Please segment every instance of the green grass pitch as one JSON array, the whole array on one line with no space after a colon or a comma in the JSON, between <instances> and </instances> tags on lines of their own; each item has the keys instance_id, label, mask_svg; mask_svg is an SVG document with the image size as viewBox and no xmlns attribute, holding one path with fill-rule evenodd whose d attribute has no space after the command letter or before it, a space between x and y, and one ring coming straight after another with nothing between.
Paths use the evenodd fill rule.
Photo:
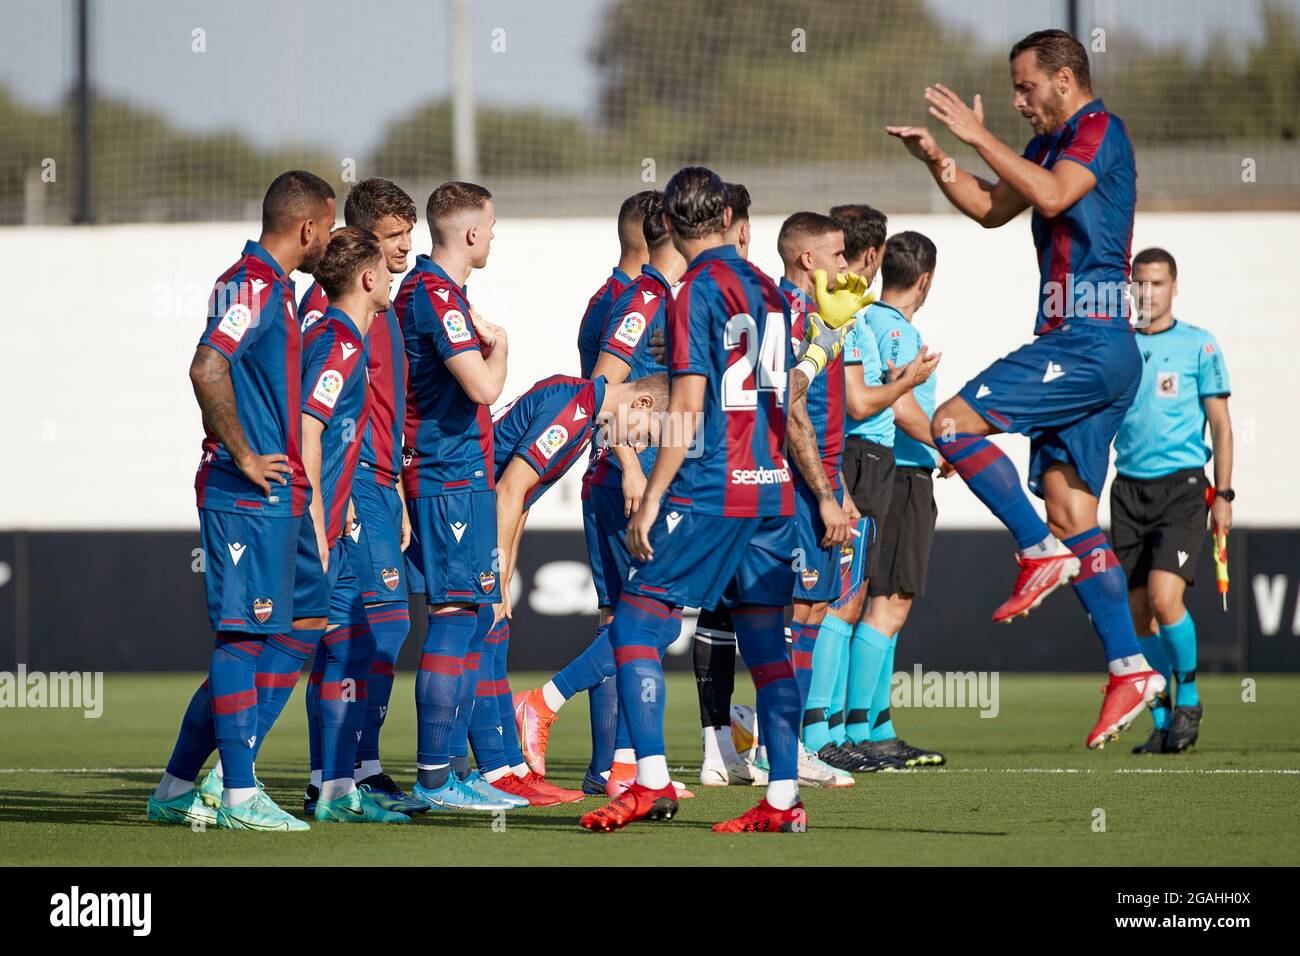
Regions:
<instances>
[{"instance_id":1,"label":"green grass pitch","mask_svg":"<svg viewBox=\"0 0 1300 956\"><path fill-rule=\"evenodd\" d=\"M1148 716L1102 753L1087 752L1082 743L1100 705L1098 676L1002 675L1000 715L982 720L974 710L895 709L895 724L904 737L948 753L948 768L861 777L851 790L804 790L810 830L800 835L714 835L708 827L756 802L760 792L747 786L705 791L696 785L700 753L696 698L690 674L669 677L668 755L676 776L697 791L670 824L641 824L619 834L588 834L575 825L580 809L599 805L594 797L581 804L514 812L495 830L490 815L425 815L406 827L317 824L303 834L260 834L149 825L144 806L173 744L175 728L197 678L191 675L107 675L103 717L85 720L79 711L0 709L0 862L12 865L404 865L654 864L1083 865L1267 865L1300 863L1300 829L1293 824L1300 773L1300 675L1258 677L1254 702L1243 702L1241 677L1209 674L1200 678L1206 711L1200 746L1184 756L1135 757L1128 750L1147 736ZM307 759L301 685L263 752L258 772L282 806L298 810ZM577 787L590 747L585 700L575 700L562 714L552 738L550 780ZM412 780L415 726L410 675L399 679L383 743L389 769L401 783ZM538 675L513 675L515 689L532 686ZM742 674L737 700L752 700L752 689ZM1098 810L1104 812L1105 832L1095 832Z\"/></svg>"}]
</instances>

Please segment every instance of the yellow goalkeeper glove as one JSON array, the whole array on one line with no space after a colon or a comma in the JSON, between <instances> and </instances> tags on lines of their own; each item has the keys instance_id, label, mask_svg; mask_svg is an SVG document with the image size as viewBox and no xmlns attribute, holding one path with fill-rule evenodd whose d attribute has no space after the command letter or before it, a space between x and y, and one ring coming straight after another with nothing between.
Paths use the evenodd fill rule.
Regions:
<instances>
[{"instance_id":1,"label":"yellow goalkeeper glove","mask_svg":"<svg viewBox=\"0 0 1300 956\"><path fill-rule=\"evenodd\" d=\"M814 272L815 294L819 314L827 328L838 329L847 325L856 313L876 299L868 290L868 284L865 278L850 272L835 276L835 288L828 289L826 271L818 269Z\"/></svg>"}]
</instances>

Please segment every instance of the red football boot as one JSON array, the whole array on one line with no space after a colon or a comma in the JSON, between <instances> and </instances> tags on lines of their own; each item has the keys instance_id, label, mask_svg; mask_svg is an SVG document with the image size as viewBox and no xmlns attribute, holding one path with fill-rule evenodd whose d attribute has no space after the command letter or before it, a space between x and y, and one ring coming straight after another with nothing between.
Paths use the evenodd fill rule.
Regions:
<instances>
[{"instance_id":1,"label":"red football boot","mask_svg":"<svg viewBox=\"0 0 1300 956\"><path fill-rule=\"evenodd\" d=\"M635 782L605 806L583 815L579 822L583 828L596 832L611 832L622 829L636 820L664 821L671 820L678 810L678 805L675 788L671 784L659 790L652 790Z\"/></svg>"},{"instance_id":2,"label":"red football boot","mask_svg":"<svg viewBox=\"0 0 1300 956\"><path fill-rule=\"evenodd\" d=\"M767 832L781 832L792 833L804 832L808 827L806 811L802 802L798 802L788 810L779 810L771 806L764 797L759 804L736 818L715 824L712 828L713 832L724 833Z\"/></svg>"},{"instance_id":3,"label":"red football boot","mask_svg":"<svg viewBox=\"0 0 1300 956\"><path fill-rule=\"evenodd\" d=\"M1031 609L1037 608L1052 591L1067 583L1079 573L1080 560L1068 552L1045 558L1027 558L1017 555L1020 571L1011 597L996 609L993 615L994 622L1005 623L1017 617L1026 617Z\"/></svg>"},{"instance_id":4,"label":"red football boot","mask_svg":"<svg viewBox=\"0 0 1300 956\"><path fill-rule=\"evenodd\" d=\"M530 771L522 780L539 793L547 795L550 803L573 803L582 801L587 795L582 791L562 788L547 781L535 772Z\"/></svg>"},{"instance_id":5,"label":"red football boot","mask_svg":"<svg viewBox=\"0 0 1300 956\"><path fill-rule=\"evenodd\" d=\"M624 792L635 782L636 774L636 762L613 762L606 786L606 794L611 798L616 798Z\"/></svg>"},{"instance_id":6,"label":"red football boot","mask_svg":"<svg viewBox=\"0 0 1300 956\"><path fill-rule=\"evenodd\" d=\"M556 713L547 706L540 688L516 694L513 699L515 706L515 718L522 752L528 767L540 776L545 776L545 756L551 726L557 718Z\"/></svg>"},{"instance_id":7,"label":"red football boot","mask_svg":"<svg viewBox=\"0 0 1300 956\"><path fill-rule=\"evenodd\" d=\"M1105 696L1098 721L1087 738L1087 746L1091 749L1102 749L1107 741L1116 739L1166 686L1166 679L1155 670L1147 670L1120 677L1112 674L1107 685L1101 689Z\"/></svg>"}]
</instances>

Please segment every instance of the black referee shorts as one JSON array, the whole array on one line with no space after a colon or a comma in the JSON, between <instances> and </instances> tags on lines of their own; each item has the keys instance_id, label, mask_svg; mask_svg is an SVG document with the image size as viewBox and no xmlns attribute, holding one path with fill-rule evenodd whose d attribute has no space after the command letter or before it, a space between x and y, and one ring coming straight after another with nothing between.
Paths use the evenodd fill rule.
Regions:
<instances>
[{"instance_id":1,"label":"black referee shorts","mask_svg":"<svg viewBox=\"0 0 1300 956\"><path fill-rule=\"evenodd\" d=\"M889 509L894 486L895 463L892 449L877 443L850 436L846 439L842 462L842 468L846 489L861 514L871 518L873 526L872 542L864 558L863 574L866 579L873 579L879 571L881 529Z\"/></svg>"},{"instance_id":2,"label":"black referee shorts","mask_svg":"<svg viewBox=\"0 0 1300 956\"><path fill-rule=\"evenodd\" d=\"M1194 468L1179 471L1157 479L1137 479L1118 475L1112 483L1110 495L1112 545L1131 587L1145 587L1151 570L1162 570L1178 575L1190 586L1194 583L1197 560L1207 533L1207 506L1205 497L1208 480L1202 470Z\"/></svg>"},{"instance_id":3,"label":"black referee shorts","mask_svg":"<svg viewBox=\"0 0 1300 956\"><path fill-rule=\"evenodd\" d=\"M923 596L937 517L937 506L934 499L933 468L898 466L895 471L890 507L876 539L880 566L868 583L868 596L888 596L897 593L909 596Z\"/></svg>"}]
</instances>

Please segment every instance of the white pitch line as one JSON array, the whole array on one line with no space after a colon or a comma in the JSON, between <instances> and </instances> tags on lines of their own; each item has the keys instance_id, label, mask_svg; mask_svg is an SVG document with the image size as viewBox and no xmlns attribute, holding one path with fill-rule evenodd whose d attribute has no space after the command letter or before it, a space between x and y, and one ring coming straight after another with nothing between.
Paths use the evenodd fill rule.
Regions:
<instances>
[{"instance_id":1,"label":"white pitch line","mask_svg":"<svg viewBox=\"0 0 1300 956\"><path fill-rule=\"evenodd\" d=\"M135 772L163 772L165 767L104 767L100 768L0 768L0 773L25 773L68 774Z\"/></svg>"}]
</instances>

